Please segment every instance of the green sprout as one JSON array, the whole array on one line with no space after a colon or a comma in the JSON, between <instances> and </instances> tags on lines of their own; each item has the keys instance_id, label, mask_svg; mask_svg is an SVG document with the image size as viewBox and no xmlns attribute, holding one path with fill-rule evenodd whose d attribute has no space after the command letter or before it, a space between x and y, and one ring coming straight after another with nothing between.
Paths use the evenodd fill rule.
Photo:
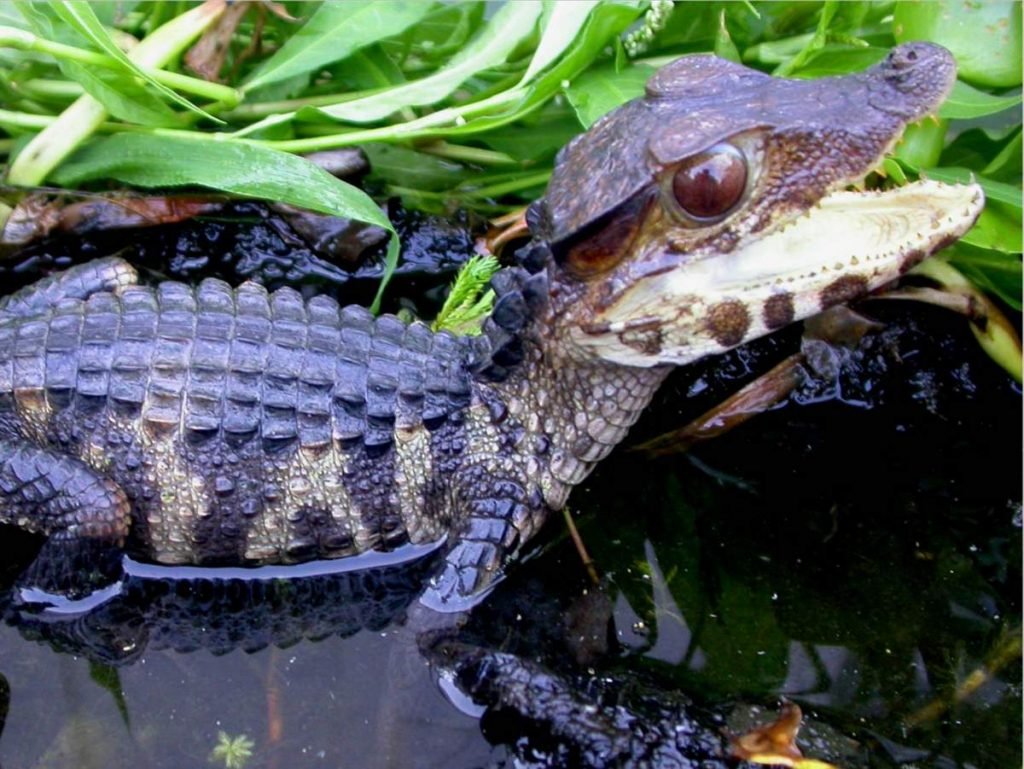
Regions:
<instances>
[{"instance_id":1,"label":"green sprout","mask_svg":"<svg viewBox=\"0 0 1024 769\"><path fill-rule=\"evenodd\" d=\"M463 266L458 273L443 307L432 325L434 331L446 330L458 335L479 335L484 318L491 312L494 299L494 291L489 289L482 293L493 275L500 268L496 257L488 256L472 256Z\"/></svg>"},{"instance_id":2,"label":"green sprout","mask_svg":"<svg viewBox=\"0 0 1024 769\"><path fill-rule=\"evenodd\" d=\"M209 757L210 763L223 763L226 769L242 769L252 756L254 742L245 734L232 737L223 731L219 731L217 743Z\"/></svg>"}]
</instances>

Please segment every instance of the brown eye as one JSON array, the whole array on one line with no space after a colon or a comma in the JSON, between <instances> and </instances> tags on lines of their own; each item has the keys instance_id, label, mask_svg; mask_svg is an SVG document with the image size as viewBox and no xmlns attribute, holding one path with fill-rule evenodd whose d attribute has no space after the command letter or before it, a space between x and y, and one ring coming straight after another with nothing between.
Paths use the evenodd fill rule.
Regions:
<instances>
[{"instance_id":1,"label":"brown eye","mask_svg":"<svg viewBox=\"0 0 1024 769\"><path fill-rule=\"evenodd\" d=\"M743 154L732 145L722 143L686 160L678 169L673 177L672 190L677 202L684 212L697 220L713 220L723 217L737 204L744 192L747 180L747 166Z\"/></svg>"},{"instance_id":2,"label":"brown eye","mask_svg":"<svg viewBox=\"0 0 1024 769\"><path fill-rule=\"evenodd\" d=\"M556 249L556 259L565 262L574 273L582 278L604 272L615 266L627 255L641 228L644 216L652 197L648 195L640 195L605 217L582 229L571 242Z\"/></svg>"},{"instance_id":3,"label":"brown eye","mask_svg":"<svg viewBox=\"0 0 1024 769\"><path fill-rule=\"evenodd\" d=\"M606 271L619 262L626 248L635 236L639 224L637 220L621 217L610 222L603 230L573 245L568 252L568 261L575 272L580 275L589 275Z\"/></svg>"}]
</instances>

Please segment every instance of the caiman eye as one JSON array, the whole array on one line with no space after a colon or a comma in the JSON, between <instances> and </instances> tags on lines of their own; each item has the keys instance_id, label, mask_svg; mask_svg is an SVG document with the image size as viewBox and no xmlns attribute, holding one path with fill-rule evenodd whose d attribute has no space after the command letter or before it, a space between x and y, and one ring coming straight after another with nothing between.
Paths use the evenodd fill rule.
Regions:
<instances>
[{"instance_id":1,"label":"caiman eye","mask_svg":"<svg viewBox=\"0 0 1024 769\"><path fill-rule=\"evenodd\" d=\"M572 272L581 277L586 277L606 271L616 266L628 253L640 230L645 212L651 199L651 195L639 195L607 216L588 226L575 236L570 243L564 244L556 250L556 259L565 262Z\"/></svg>"},{"instance_id":2,"label":"caiman eye","mask_svg":"<svg viewBox=\"0 0 1024 769\"><path fill-rule=\"evenodd\" d=\"M742 152L730 144L722 143L687 159L676 171L672 183L672 191L678 204L685 213L697 220L712 221L722 218L734 208L743 195L747 181L747 163Z\"/></svg>"}]
</instances>

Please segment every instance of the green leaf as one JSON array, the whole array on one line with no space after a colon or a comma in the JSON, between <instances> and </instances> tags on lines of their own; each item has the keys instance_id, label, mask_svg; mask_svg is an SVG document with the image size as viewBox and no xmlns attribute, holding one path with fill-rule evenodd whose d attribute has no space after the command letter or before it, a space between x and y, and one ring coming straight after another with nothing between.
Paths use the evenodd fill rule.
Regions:
<instances>
[{"instance_id":1,"label":"green leaf","mask_svg":"<svg viewBox=\"0 0 1024 769\"><path fill-rule=\"evenodd\" d=\"M1008 204L1016 209L1019 215L1022 205L1022 194L1020 186L995 181L979 175L967 169L957 168L936 167L922 170L922 175L941 182L954 183L968 183L975 181L982 187L988 200L993 200Z\"/></svg>"},{"instance_id":2,"label":"green leaf","mask_svg":"<svg viewBox=\"0 0 1024 769\"><path fill-rule=\"evenodd\" d=\"M976 172L998 181L1007 182L1019 182L1021 177L1020 138L1020 124L1001 131L993 131L981 128L973 128L959 133L944 149L938 165L946 167L962 167Z\"/></svg>"},{"instance_id":3,"label":"green leaf","mask_svg":"<svg viewBox=\"0 0 1024 769\"><path fill-rule=\"evenodd\" d=\"M403 68L433 68L464 47L484 21L485 3L477 0L463 0L457 4L440 6L397 38L382 42L382 46L397 60L402 62Z\"/></svg>"},{"instance_id":4,"label":"green leaf","mask_svg":"<svg viewBox=\"0 0 1024 769\"><path fill-rule=\"evenodd\" d=\"M545 162L553 158L559 150L580 132L580 123L574 110L567 107L549 103L541 109L514 124L499 126L479 135L478 139L493 149L503 152L521 161L530 163Z\"/></svg>"},{"instance_id":5,"label":"green leaf","mask_svg":"<svg viewBox=\"0 0 1024 769\"><path fill-rule=\"evenodd\" d=\"M979 247L1012 254L1020 254L1022 250L1021 219L1019 208L1014 216L1013 208L995 201L989 200L975 224L962 238L963 242Z\"/></svg>"},{"instance_id":6,"label":"green leaf","mask_svg":"<svg viewBox=\"0 0 1024 769\"><path fill-rule=\"evenodd\" d=\"M180 127L182 123L182 115L174 111L130 77L114 72L98 69L92 70L82 65L71 62L61 62L61 69L70 77L77 81L87 93L101 103L108 113L116 118L124 121L152 127Z\"/></svg>"},{"instance_id":7,"label":"green leaf","mask_svg":"<svg viewBox=\"0 0 1024 769\"><path fill-rule=\"evenodd\" d=\"M174 111L136 79L133 72L129 70L116 71L97 68L93 69L71 61L60 59L56 62L63 73L80 84L85 91L103 105L104 109L116 118L137 124L155 127L174 127L181 124ZM35 33L45 38L88 47L90 40L80 33L77 28L62 22L56 15L56 8L25 2L18 2L18 8Z\"/></svg>"},{"instance_id":8,"label":"green leaf","mask_svg":"<svg viewBox=\"0 0 1024 769\"><path fill-rule=\"evenodd\" d=\"M525 0L503 5L477 37L442 69L430 76L362 98L340 103L329 107L317 108L316 112L337 120L364 123L380 120L405 107L430 105L444 99L469 78L478 72L505 62L508 56L533 29L543 7L538 0Z\"/></svg>"},{"instance_id":9,"label":"green leaf","mask_svg":"<svg viewBox=\"0 0 1024 769\"><path fill-rule=\"evenodd\" d=\"M156 81L140 67L129 59L113 40L95 13L90 3L83 0L52 0L50 5L58 17L98 48L123 66L126 72L142 80L167 98L185 108L209 119L219 122L218 120L169 88Z\"/></svg>"},{"instance_id":10,"label":"green leaf","mask_svg":"<svg viewBox=\"0 0 1024 769\"><path fill-rule=\"evenodd\" d=\"M201 186L243 196L282 202L317 212L372 223L395 233L393 226L370 197L360 190L332 176L304 158L249 143L220 141L203 137L192 138L131 134L118 134L92 143L78 152L51 175L53 181L62 186L73 187L90 181L112 179L143 187ZM385 288L397 263L399 246L396 234L389 243L384 273L372 310L377 312Z\"/></svg>"},{"instance_id":11,"label":"green leaf","mask_svg":"<svg viewBox=\"0 0 1024 769\"><path fill-rule=\"evenodd\" d=\"M283 202L317 212L364 221L392 230L391 224L371 198L359 189L337 179L303 158L256 145L203 138L170 137L141 134L118 134L94 142L76 153L51 176L51 180L62 186L72 186L103 179L112 179L144 187L170 187L197 185L245 196Z\"/></svg>"},{"instance_id":12,"label":"green leaf","mask_svg":"<svg viewBox=\"0 0 1024 769\"><path fill-rule=\"evenodd\" d=\"M118 669L106 664L90 661L89 666L90 678L99 686L110 694L125 727L131 730L131 722L123 687L120 681Z\"/></svg>"},{"instance_id":13,"label":"green leaf","mask_svg":"<svg viewBox=\"0 0 1024 769\"><path fill-rule=\"evenodd\" d=\"M947 99L940 108L938 113L941 118L970 119L995 114L1017 106L1021 104L1022 98L1020 93L998 96L979 90L961 81L957 81Z\"/></svg>"},{"instance_id":14,"label":"green leaf","mask_svg":"<svg viewBox=\"0 0 1024 769\"><path fill-rule=\"evenodd\" d=\"M714 48L714 52L716 56L735 62L741 63L741 56L738 49L733 41L728 28L726 11L723 9L719 15L719 26L715 37Z\"/></svg>"},{"instance_id":15,"label":"green leaf","mask_svg":"<svg viewBox=\"0 0 1024 769\"><path fill-rule=\"evenodd\" d=\"M400 146L381 144L370 144L362 147L370 162L370 178L390 184L425 191L438 191L451 189L469 179L475 178L476 174L457 163Z\"/></svg>"},{"instance_id":16,"label":"green leaf","mask_svg":"<svg viewBox=\"0 0 1024 769\"><path fill-rule=\"evenodd\" d=\"M520 85L530 82L535 76L558 58L572 43L593 10L598 4L597 0L579 0L571 3L552 3L545 15L541 39L527 68L520 81Z\"/></svg>"},{"instance_id":17,"label":"green leaf","mask_svg":"<svg viewBox=\"0 0 1024 769\"><path fill-rule=\"evenodd\" d=\"M983 175L998 181L1006 181L1015 180L1019 183L1022 171L1022 136L1020 124L1018 125L1015 136L1001 149L997 155L990 160L982 170Z\"/></svg>"},{"instance_id":18,"label":"green leaf","mask_svg":"<svg viewBox=\"0 0 1024 769\"><path fill-rule=\"evenodd\" d=\"M1018 311L1022 311L1022 263L1019 255L1011 255L997 251L975 247L961 241L942 252L941 257L947 259L974 284L998 297L1010 307Z\"/></svg>"},{"instance_id":19,"label":"green leaf","mask_svg":"<svg viewBox=\"0 0 1024 769\"><path fill-rule=\"evenodd\" d=\"M879 47L853 47L829 44L814 55L801 67L792 73L795 77L808 79L844 75L865 70L883 60L890 49Z\"/></svg>"},{"instance_id":20,"label":"green leaf","mask_svg":"<svg viewBox=\"0 0 1024 769\"><path fill-rule=\"evenodd\" d=\"M956 58L960 77L975 84L1000 88L1021 85L1022 51L1021 3L1010 0L985 0L981 2L960 0L933 0L929 2L896 2L893 14L893 29L897 41L926 40L940 44L950 50Z\"/></svg>"},{"instance_id":21,"label":"green leaf","mask_svg":"<svg viewBox=\"0 0 1024 769\"><path fill-rule=\"evenodd\" d=\"M936 121L928 118L907 126L903 136L895 150L895 157L909 165L920 168L927 168L937 164L941 155L948 125L948 120Z\"/></svg>"},{"instance_id":22,"label":"green leaf","mask_svg":"<svg viewBox=\"0 0 1024 769\"><path fill-rule=\"evenodd\" d=\"M643 95L645 83L655 71L652 67L640 64L636 64L623 69L620 73L615 71L614 65L606 65L587 70L566 89L566 95L584 128L588 128L601 116L630 100Z\"/></svg>"},{"instance_id":23,"label":"green leaf","mask_svg":"<svg viewBox=\"0 0 1024 769\"><path fill-rule=\"evenodd\" d=\"M434 4L429 2L392 0L349 0L341 3L323 3L297 32L291 36L277 52L257 69L244 85L243 90L250 91L275 82L318 70L328 64L345 59L356 51L378 41L400 34L415 24L434 9Z\"/></svg>"},{"instance_id":24,"label":"green leaf","mask_svg":"<svg viewBox=\"0 0 1024 769\"><path fill-rule=\"evenodd\" d=\"M636 20L641 14L641 7L632 2L605 2L593 10L582 30L560 59L525 89L514 89L517 98L505 109L468 120L465 124L444 130L445 135L455 136L486 131L520 118L537 107L560 90L564 81L571 82L601 54L603 50Z\"/></svg>"}]
</instances>

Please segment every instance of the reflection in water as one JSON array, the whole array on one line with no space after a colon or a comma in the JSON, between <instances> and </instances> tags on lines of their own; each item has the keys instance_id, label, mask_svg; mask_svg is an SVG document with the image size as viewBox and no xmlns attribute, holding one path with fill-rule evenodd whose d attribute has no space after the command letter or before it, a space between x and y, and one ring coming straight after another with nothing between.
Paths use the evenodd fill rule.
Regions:
<instances>
[{"instance_id":1,"label":"reflection in water","mask_svg":"<svg viewBox=\"0 0 1024 769\"><path fill-rule=\"evenodd\" d=\"M34 655L33 667L13 663L6 654L2 662L18 695L1 755L14 766L133 767L173 767L203 765L220 738L247 735L254 741L259 766L433 766L441 759L468 766L490 752L473 718L465 717L445 702L411 634L397 624L435 566L430 554L410 563L284 579L263 570L194 570L128 566L128 575L116 597L84 614L58 613L8 605L3 613L8 627L0 632L0 648L15 648L11 628L59 653Z\"/></svg>"}]
</instances>

